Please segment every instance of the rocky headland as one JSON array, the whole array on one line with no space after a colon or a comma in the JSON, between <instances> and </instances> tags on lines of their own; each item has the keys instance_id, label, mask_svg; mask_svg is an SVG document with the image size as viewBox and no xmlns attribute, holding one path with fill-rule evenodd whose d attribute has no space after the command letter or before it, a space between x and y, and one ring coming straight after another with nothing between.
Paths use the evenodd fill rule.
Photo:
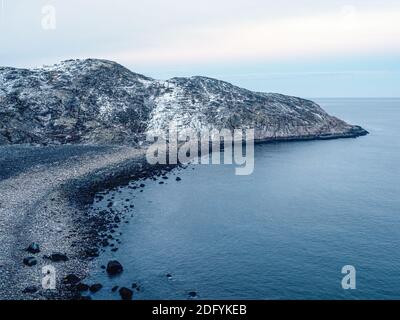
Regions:
<instances>
[{"instance_id":1,"label":"rocky headland","mask_svg":"<svg viewBox=\"0 0 400 320\"><path fill-rule=\"evenodd\" d=\"M197 130L254 128L256 142L319 139L346 138L366 135L367 131L358 126L349 124L327 113L313 101L278 94L254 92L217 80L204 77L178 78L162 81L134 73L120 65L111 61L88 59L65 61L57 65L35 69L0 68L0 284L0 299L64 299L79 298L81 290L101 290L100 284L86 284L83 279L88 275L88 261L97 257L124 218L110 206L106 214L88 215L88 209L95 200L95 194L132 181L164 175L173 166L150 166L145 160L145 138L148 133L155 134L166 131L172 121L180 128L190 128ZM42 267L50 264L57 268L57 290L41 289ZM130 289L124 288L120 293L122 298L131 297ZM144 187L139 183L137 188Z\"/></svg>"}]
</instances>

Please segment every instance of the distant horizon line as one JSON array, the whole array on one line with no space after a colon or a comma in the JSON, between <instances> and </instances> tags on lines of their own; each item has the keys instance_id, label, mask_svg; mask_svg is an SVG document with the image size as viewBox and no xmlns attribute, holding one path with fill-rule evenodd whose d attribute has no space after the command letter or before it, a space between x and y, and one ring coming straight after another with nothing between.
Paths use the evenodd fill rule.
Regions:
<instances>
[{"instance_id":1,"label":"distant horizon line","mask_svg":"<svg viewBox=\"0 0 400 320\"><path fill-rule=\"evenodd\" d=\"M372 97L352 97L348 96L348 97L339 96L335 97L333 96L329 97L327 96L325 97L304 97L307 99L400 99L400 96L398 97L376 96Z\"/></svg>"}]
</instances>

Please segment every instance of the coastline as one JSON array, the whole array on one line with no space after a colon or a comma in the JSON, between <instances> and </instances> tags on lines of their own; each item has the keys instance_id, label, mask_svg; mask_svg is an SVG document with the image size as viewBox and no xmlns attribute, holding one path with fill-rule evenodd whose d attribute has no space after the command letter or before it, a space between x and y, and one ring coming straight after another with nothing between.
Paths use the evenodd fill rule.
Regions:
<instances>
[{"instance_id":1,"label":"coastline","mask_svg":"<svg viewBox=\"0 0 400 320\"><path fill-rule=\"evenodd\" d=\"M326 134L315 135L303 136L294 136L280 137L260 139L256 140L255 143L262 143L285 142L305 141L322 140L332 140L337 139L356 138L368 135L370 133L360 126L353 126L351 130L347 132L336 133Z\"/></svg>"},{"instance_id":2,"label":"coastline","mask_svg":"<svg viewBox=\"0 0 400 320\"><path fill-rule=\"evenodd\" d=\"M45 152L36 158L35 153L49 147L16 146L15 154L26 147L32 154L32 161L37 163L26 171L18 172L0 181L0 226L3 231L0 235L2 246L0 250L0 298L4 300L29 299L74 299L79 297L73 289L65 283L65 277L72 273L82 279L87 275L88 255L96 240L97 228L102 225L100 221L89 221L85 214L94 194L99 190L121 184L136 177L149 176L156 172L141 165L144 161L144 150L127 147L99 147L100 151L92 150L86 154L80 154L81 150L71 157L41 166ZM57 285L57 290L41 290L41 281L43 276L41 268L47 265L55 266ZM40 252L34 255L25 251L32 242L39 244ZM54 261L45 257L51 257L55 252L67 256L68 261ZM23 265L23 259L33 255L37 263L30 267ZM64 146L54 147L54 152L62 153ZM13 146L7 148L7 152L13 154ZM85 146L75 146L80 149ZM5 161L12 161L9 157Z\"/></svg>"},{"instance_id":3,"label":"coastline","mask_svg":"<svg viewBox=\"0 0 400 320\"><path fill-rule=\"evenodd\" d=\"M90 272L88 265L91 260L101 254L101 246L108 231L117 227L117 223L111 219L112 215L89 216L88 211L95 198L96 193L142 179L160 175L176 167L163 165L153 166L147 164L145 157L145 149L137 149L130 147L108 147L92 153L57 161L53 164L27 170L0 181L0 213L2 230L10 230L0 238L7 245L0 253L1 299L80 299L80 294L74 285L65 283L65 277L72 274L83 280ZM44 291L40 289L42 275L41 266L54 264L44 257L59 251L68 257L68 261L54 263L57 273L57 291ZM296 137L256 141L256 143L332 139L356 137L369 134L359 126L359 131L338 135L310 137ZM30 269L22 264L23 258L27 256L25 249L31 242L38 242L42 251L36 256L38 264ZM21 293L28 287L37 286L37 291L33 293ZM17 199L13 199L17 190L18 194ZM31 147L41 149L47 147ZM9 219L3 218L9 215Z\"/></svg>"}]
</instances>

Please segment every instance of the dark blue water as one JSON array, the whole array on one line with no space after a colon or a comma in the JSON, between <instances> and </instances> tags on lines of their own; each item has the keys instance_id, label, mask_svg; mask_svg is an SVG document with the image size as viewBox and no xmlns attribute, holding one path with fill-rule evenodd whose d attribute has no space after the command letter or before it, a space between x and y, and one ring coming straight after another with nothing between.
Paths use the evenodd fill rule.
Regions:
<instances>
[{"instance_id":1,"label":"dark blue water","mask_svg":"<svg viewBox=\"0 0 400 320\"><path fill-rule=\"evenodd\" d=\"M255 152L255 172L249 176L235 176L233 166L200 166L172 173L164 185L148 181L142 193L126 188L114 193L118 205L123 206L126 198L133 199L134 206L130 223L122 226L121 245L116 253L107 252L95 262L91 281L100 281L106 286L94 297L102 299L120 298L109 290L115 285L130 286L134 281L141 284L141 292L135 292L134 299L186 299L189 291L196 291L201 299L400 299L400 100L325 99L318 101L328 112L367 129L372 134L356 139L298 142L258 145ZM357 271L357 290L343 290L341 268L345 265L353 265ZM109 279L99 267L114 257L125 266L125 271L119 278ZM183 180L176 183L174 175L179 175Z\"/></svg>"}]
</instances>

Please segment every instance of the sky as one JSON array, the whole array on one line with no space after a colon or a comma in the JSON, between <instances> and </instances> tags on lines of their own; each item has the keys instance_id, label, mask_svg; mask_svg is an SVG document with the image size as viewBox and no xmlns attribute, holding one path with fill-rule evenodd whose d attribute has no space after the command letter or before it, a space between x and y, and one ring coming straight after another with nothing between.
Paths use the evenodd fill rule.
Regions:
<instances>
[{"instance_id":1,"label":"sky","mask_svg":"<svg viewBox=\"0 0 400 320\"><path fill-rule=\"evenodd\" d=\"M159 79L165 79L177 76L203 75L220 79L255 91L276 92L304 97L400 97L400 0L272 0L140 0L0 0L0 66L8 66L30 68L53 64L62 60L80 58L101 58L115 61L136 72Z\"/></svg>"}]
</instances>

